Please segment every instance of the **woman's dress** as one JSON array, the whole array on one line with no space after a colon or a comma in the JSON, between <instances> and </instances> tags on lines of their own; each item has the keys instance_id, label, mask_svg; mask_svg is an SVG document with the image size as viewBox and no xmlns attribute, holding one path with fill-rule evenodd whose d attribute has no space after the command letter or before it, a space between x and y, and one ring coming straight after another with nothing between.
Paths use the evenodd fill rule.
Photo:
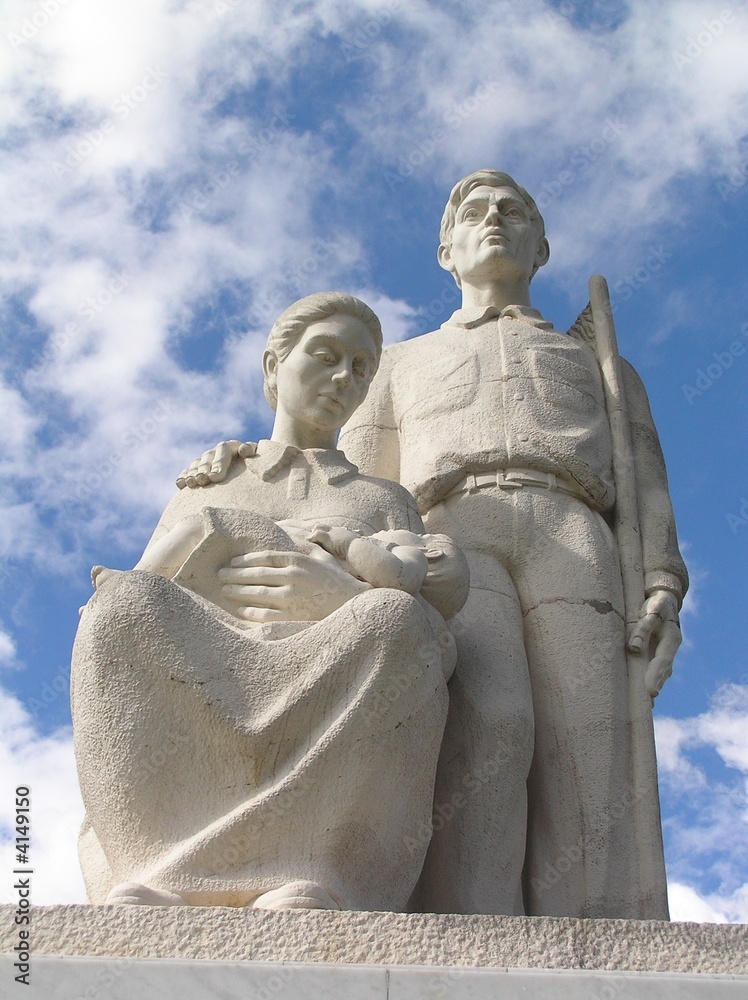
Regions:
<instances>
[{"instance_id":1,"label":"woman's dress","mask_svg":"<svg viewBox=\"0 0 748 1000\"><path fill-rule=\"evenodd\" d=\"M289 548L273 521L286 518L343 525L367 533L394 528L423 529L410 494L396 484L361 476L339 451L301 451L264 441L257 456L237 465L224 482L199 491L182 491L170 502L154 535L154 541L184 517L202 516L206 533L173 581L149 572L135 571L114 575L100 586L83 612L73 654L73 711L76 755L87 816L80 842L81 862L91 902L102 903L113 885L130 881L180 894L190 905L249 905L260 894L293 881L308 880L324 887L345 909L404 910L418 878L430 837L435 772L447 710L447 680L455 662L454 641L441 616L422 600L392 589L367 590L321 621L255 625L242 622L206 598L200 581L236 554L266 548Z\"/></svg>"}]
</instances>

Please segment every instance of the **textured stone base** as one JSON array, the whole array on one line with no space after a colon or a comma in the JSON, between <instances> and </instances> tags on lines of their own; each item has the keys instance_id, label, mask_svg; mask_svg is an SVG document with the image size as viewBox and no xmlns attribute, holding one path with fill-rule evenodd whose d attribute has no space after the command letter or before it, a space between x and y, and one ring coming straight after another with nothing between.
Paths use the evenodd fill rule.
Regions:
<instances>
[{"instance_id":1,"label":"textured stone base","mask_svg":"<svg viewBox=\"0 0 748 1000\"><path fill-rule=\"evenodd\" d=\"M66 956L236 961L364 964L368 965L612 971L748 975L748 925L680 924L654 921L582 920L563 918L308 911L275 912L217 907L120 907L58 906L32 908L29 929L32 956ZM1 906L0 911L0 952L10 956L19 940L14 906Z\"/></svg>"},{"instance_id":2,"label":"textured stone base","mask_svg":"<svg viewBox=\"0 0 748 1000\"><path fill-rule=\"evenodd\" d=\"M33 959L29 987L23 994L33 1000L151 1000L204 1000L214 996L226 1000L428 1000L584 1000L743 1000L748 992L748 977L700 974L634 973L557 970L457 969L370 965L226 962L38 956ZM1 996L15 996L11 959L0 956L0 983L13 984L0 988Z\"/></svg>"}]
</instances>

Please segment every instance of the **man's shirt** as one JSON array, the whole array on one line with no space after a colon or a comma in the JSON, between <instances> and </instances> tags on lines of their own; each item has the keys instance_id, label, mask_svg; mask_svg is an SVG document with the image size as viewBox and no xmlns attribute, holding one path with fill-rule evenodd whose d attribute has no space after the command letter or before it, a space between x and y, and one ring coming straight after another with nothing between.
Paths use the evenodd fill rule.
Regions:
<instances>
[{"instance_id":1,"label":"man's shirt","mask_svg":"<svg viewBox=\"0 0 748 1000\"><path fill-rule=\"evenodd\" d=\"M590 507L605 514L616 502L612 468L612 445L602 380L595 355L589 345L557 331L530 307L510 306L499 312L495 308L458 310L438 331L387 347L367 398L343 430L339 446L366 473L398 480L414 495L422 514L439 502L469 473L518 467L553 474L583 493ZM634 370L624 362L623 373L631 423L641 511L646 589L664 585L682 598L688 578L677 545L665 470L645 391Z\"/></svg>"}]
</instances>

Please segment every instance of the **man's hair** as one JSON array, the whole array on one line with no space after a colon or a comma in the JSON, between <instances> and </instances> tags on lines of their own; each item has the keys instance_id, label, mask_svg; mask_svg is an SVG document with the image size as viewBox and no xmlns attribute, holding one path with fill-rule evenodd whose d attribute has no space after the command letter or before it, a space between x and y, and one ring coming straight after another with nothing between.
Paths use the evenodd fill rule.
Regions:
<instances>
[{"instance_id":1,"label":"man's hair","mask_svg":"<svg viewBox=\"0 0 748 1000\"><path fill-rule=\"evenodd\" d=\"M489 168L483 168L460 180L452 189L442 218L440 232L440 242L442 246L449 248L452 242L452 235L459 206L473 189L480 186L503 187L511 187L519 194L529 209L529 215L539 242L545 238L544 220L534 200L527 191L508 174ZM460 284L459 276L453 272L459 286ZM530 280L537 270L537 265L533 270Z\"/></svg>"},{"instance_id":2,"label":"man's hair","mask_svg":"<svg viewBox=\"0 0 748 1000\"><path fill-rule=\"evenodd\" d=\"M381 356L383 339L380 321L373 311L362 300L343 292L332 291L314 293L291 304L275 321L268 337L266 348L274 354L279 362L283 361L291 352L311 324L339 314L349 315L361 321L368 327L375 344L377 366ZM268 385L266 376L263 387L265 397L274 411L277 406L277 391Z\"/></svg>"}]
</instances>

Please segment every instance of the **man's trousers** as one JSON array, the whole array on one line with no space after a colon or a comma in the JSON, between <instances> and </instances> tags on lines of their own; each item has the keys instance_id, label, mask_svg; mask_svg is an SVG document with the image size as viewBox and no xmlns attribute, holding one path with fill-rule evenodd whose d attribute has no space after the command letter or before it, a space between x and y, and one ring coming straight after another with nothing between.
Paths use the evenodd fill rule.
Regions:
<instances>
[{"instance_id":1,"label":"man's trousers","mask_svg":"<svg viewBox=\"0 0 748 1000\"><path fill-rule=\"evenodd\" d=\"M453 622L459 659L450 686L450 708L437 776L431 844L413 906L428 912L566 915L577 917L639 917L642 910L635 845L631 775L623 599L618 554L613 536L602 516L571 495L532 487L506 489L492 486L450 496L426 514L427 531L447 533L466 552L472 575L469 602Z\"/></svg>"}]
</instances>

